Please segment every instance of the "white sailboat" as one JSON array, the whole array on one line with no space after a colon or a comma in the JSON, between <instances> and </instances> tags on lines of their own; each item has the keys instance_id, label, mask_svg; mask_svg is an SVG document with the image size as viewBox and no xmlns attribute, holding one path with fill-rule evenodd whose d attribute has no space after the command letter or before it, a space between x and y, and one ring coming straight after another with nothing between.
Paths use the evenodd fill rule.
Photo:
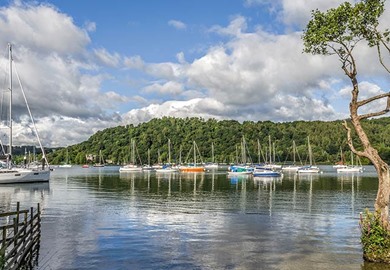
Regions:
<instances>
[{"instance_id":1,"label":"white sailboat","mask_svg":"<svg viewBox=\"0 0 390 270\"><path fill-rule=\"evenodd\" d=\"M297 172L297 171L301 166L296 165L296 158L297 150L296 145L294 140L293 142L293 164L285 166L282 167L282 171L287 172L295 172L293 173Z\"/></svg>"},{"instance_id":2,"label":"white sailboat","mask_svg":"<svg viewBox=\"0 0 390 270\"><path fill-rule=\"evenodd\" d=\"M48 162L36 128L35 122L32 116L22 85L21 85L19 76L15 68L15 70L26 105L27 109L29 113L40 148L42 152L42 165L38 168L17 167L13 164L12 159L12 147L13 143L12 124L13 119L12 118L12 100L13 88L12 81L13 67L12 48L11 44L8 44L9 58L9 88L4 90L4 94L8 93L9 97L9 118L1 124L5 126L4 128L9 130L8 139L9 140L8 151L6 152L1 142L4 155L0 158L2 158L0 172L0 184L11 183L18 183L41 182L48 182L50 178L50 170Z\"/></svg>"},{"instance_id":3,"label":"white sailboat","mask_svg":"<svg viewBox=\"0 0 390 270\"><path fill-rule=\"evenodd\" d=\"M247 159L246 152L247 154L245 137L243 135L241 143L241 162L238 161L237 148L236 149L236 162L237 164L229 166L228 171L228 176L248 175L252 175L254 168L250 158L249 157L250 162L249 160L250 165L247 164Z\"/></svg>"},{"instance_id":4,"label":"white sailboat","mask_svg":"<svg viewBox=\"0 0 390 270\"><path fill-rule=\"evenodd\" d=\"M218 163L215 163L214 152L214 145L213 141L211 145L212 155L212 159L211 163L206 163L205 166L206 169L218 169L219 166Z\"/></svg>"},{"instance_id":5,"label":"white sailboat","mask_svg":"<svg viewBox=\"0 0 390 270\"><path fill-rule=\"evenodd\" d=\"M311 147L309 137L307 138L308 142L309 160L309 165L303 166L298 169L297 172L299 174L312 173L310 174L320 173L320 168L314 165L313 164L312 150Z\"/></svg>"},{"instance_id":6,"label":"white sailboat","mask_svg":"<svg viewBox=\"0 0 390 270\"><path fill-rule=\"evenodd\" d=\"M354 165L353 154L351 150L351 165L345 165L342 167L338 167L337 169L337 173L359 173L363 172L363 166L361 164L357 165ZM357 163L360 163L360 160L357 156Z\"/></svg>"},{"instance_id":7,"label":"white sailboat","mask_svg":"<svg viewBox=\"0 0 390 270\"><path fill-rule=\"evenodd\" d=\"M66 156L65 163L58 166L60 168L71 168L72 166L69 162L69 157L68 148L66 148Z\"/></svg>"},{"instance_id":8,"label":"white sailboat","mask_svg":"<svg viewBox=\"0 0 390 270\"><path fill-rule=\"evenodd\" d=\"M173 167L171 163L171 142L169 138L168 141L168 163L162 166L162 168L157 168L156 171L158 173L166 173L179 172L179 169L177 167Z\"/></svg>"},{"instance_id":9,"label":"white sailboat","mask_svg":"<svg viewBox=\"0 0 390 270\"><path fill-rule=\"evenodd\" d=\"M136 157L135 140L133 139L131 139L131 162L128 164L124 166L119 168L119 172L141 172L142 170L142 166L136 164L136 160L135 155Z\"/></svg>"}]
</instances>

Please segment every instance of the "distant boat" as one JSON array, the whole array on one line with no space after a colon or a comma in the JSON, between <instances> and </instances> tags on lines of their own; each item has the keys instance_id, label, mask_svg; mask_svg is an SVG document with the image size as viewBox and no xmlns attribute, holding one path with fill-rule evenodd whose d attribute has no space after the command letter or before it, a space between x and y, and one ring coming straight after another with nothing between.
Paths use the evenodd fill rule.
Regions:
<instances>
[{"instance_id":1,"label":"distant boat","mask_svg":"<svg viewBox=\"0 0 390 270\"><path fill-rule=\"evenodd\" d=\"M255 169L253 171L253 176L256 177L278 177L282 176L282 173L278 171L273 170L269 168L261 167L255 167Z\"/></svg>"},{"instance_id":2,"label":"distant boat","mask_svg":"<svg viewBox=\"0 0 390 270\"><path fill-rule=\"evenodd\" d=\"M7 153L5 150L1 142L1 149L3 153L1 157L0 176L0 184L9 183L17 183L40 182L48 182L50 178L50 168L36 128L35 123L33 118L26 98L25 99L26 106L31 118L32 123L42 154L42 161L41 166L33 168L23 167L15 167L12 161L13 132L12 122L13 124L12 113L11 114L13 105L12 103L13 87L12 83L13 79L12 77L14 62L13 64L12 49L11 44L8 44L9 72L8 76L9 80L9 84L8 88L3 90L3 100L8 99L7 104L3 104L2 107L9 106L9 113L4 122L8 123L5 129L8 129L8 139L9 144ZM24 97L25 97L24 91L22 85L20 84L20 88ZM18 79L20 83L18 73L16 73Z\"/></svg>"},{"instance_id":3,"label":"distant boat","mask_svg":"<svg viewBox=\"0 0 390 270\"><path fill-rule=\"evenodd\" d=\"M93 167L103 167L105 166L103 162L103 159L102 152L100 149L99 154L99 162L94 164Z\"/></svg>"},{"instance_id":4,"label":"distant boat","mask_svg":"<svg viewBox=\"0 0 390 270\"><path fill-rule=\"evenodd\" d=\"M69 159L68 148L66 148L66 156L65 163L58 166L60 168L71 168L72 166L73 165L69 164Z\"/></svg>"},{"instance_id":5,"label":"distant boat","mask_svg":"<svg viewBox=\"0 0 390 270\"><path fill-rule=\"evenodd\" d=\"M309 165L307 165L300 167L297 171L298 174L307 174L307 173L311 174L316 173L320 173L320 168L314 165L313 164L312 150L311 147L309 137L307 138L308 142L309 160Z\"/></svg>"},{"instance_id":6,"label":"distant boat","mask_svg":"<svg viewBox=\"0 0 390 270\"><path fill-rule=\"evenodd\" d=\"M143 171L148 171L146 172L154 171L155 169L154 167L150 165L150 149L148 149L148 164L143 165L142 168Z\"/></svg>"},{"instance_id":7,"label":"distant boat","mask_svg":"<svg viewBox=\"0 0 390 270\"><path fill-rule=\"evenodd\" d=\"M345 158L343 154L342 148L340 146L340 161L338 162L334 165L333 164L333 168L337 169L341 168L345 168L346 167L345 162Z\"/></svg>"},{"instance_id":8,"label":"distant boat","mask_svg":"<svg viewBox=\"0 0 390 270\"><path fill-rule=\"evenodd\" d=\"M160 167L161 168L157 168L154 170L158 173L168 173L179 172L179 168L177 167L172 166L171 161L171 142L169 138L168 141L168 162Z\"/></svg>"},{"instance_id":9,"label":"distant boat","mask_svg":"<svg viewBox=\"0 0 390 270\"><path fill-rule=\"evenodd\" d=\"M363 172L363 166L361 164L357 165L354 165L353 156L352 150L351 152L351 165L345 165L342 167L337 168L337 173L359 173ZM360 159L358 158L357 157L357 162L360 163Z\"/></svg>"},{"instance_id":10,"label":"distant boat","mask_svg":"<svg viewBox=\"0 0 390 270\"><path fill-rule=\"evenodd\" d=\"M297 150L296 145L294 140L293 142L293 163L289 165L283 165L282 167L282 171L285 172L297 172L300 167L302 167L303 166L296 165L296 160Z\"/></svg>"},{"instance_id":11,"label":"distant boat","mask_svg":"<svg viewBox=\"0 0 390 270\"><path fill-rule=\"evenodd\" d=\"M84 164L83 166L82 164L82 168L89 168L89 165L88 164Z\"/></svg>"},{"instance_id":12,"label":"distant boat","mask_svg":"<svg viewBox=\"0 0 390 270\"><path fill-rule=\"evenodd\" d=\"M247 158L246 151L247 153L245 137L243 135L241 142L241 160L239 160L238 155L237 146L236 149L236 160L237 164L236 164L229 166L228 171L228 176L232 176L247 175L247 174L251 175L254 171L254 167L251 165L247 165Z\"/></svg>"},{"instance_id":13,"label":"distant boat","mask_svg":"<svg viewBox=\"0 0 390 270\"><path fill-rule=\"evenodd\" d=\"M137 164L136 163L136 151L135 140L133 139L131 139L131 145L130 143L131 150L130 148L131 158L131 162L128 164L124 166L119 168L119 172L141 172L143 167ZM141 162L140 164L142 164Z\"/></svg>"},{"instance_id":14,"label":"distant boat","mask_svg":"<svg viewBox=\"0 0 390 270\"><path fill-rule=\"evenodd\" d=\"M228 176L232 176L247 175L252 175L252 174L254 170L255 169L251 166L243 165L230 165L228 169Z\"/></svg>"},{"instance_id":15,"label":"distant boat","mask_svg":"<svg viewBox=\"0 0 390 270\"><path fill-rule=\"evenodd\" d=\"M271 141L271 137L269 134L269 162L263 166L266 168L275 169L281 169L282 167L282 165L278 164L275 163L276 156L275 158L276 153L275 148L275 144L273 143L272 145Z\"/></svg>"},{"instance_id":16,"label":"distant boat","mask_svg":"<svg viewBox=\"0 0 390 270\"><path fill-rule=\"evenodd\" d=\"M179 166L180 173L181 172L203 172L205 171L205 167L202 165L200 165L202 162L199 164L197 162L197 153L200 156L199 150L197 146L195 141L193 141L193 145L190 150L189 153L190 155L192 149L193 151L193 163L187 163L187 165L183 166Z\"/></svg>"},{"instance_id":17,"label":"distant boat","mask_svg":"<svg viewBox=\"0 0 390 270\"><path fill-rule=\"evenodd\" d=\"M211 163L206 163L204 167L207 169L218 169L219 166L218 163L215 163L214 152L214 145L212 142L211 147L212 155L212 159Z\"/></svg>"}]
</instances>

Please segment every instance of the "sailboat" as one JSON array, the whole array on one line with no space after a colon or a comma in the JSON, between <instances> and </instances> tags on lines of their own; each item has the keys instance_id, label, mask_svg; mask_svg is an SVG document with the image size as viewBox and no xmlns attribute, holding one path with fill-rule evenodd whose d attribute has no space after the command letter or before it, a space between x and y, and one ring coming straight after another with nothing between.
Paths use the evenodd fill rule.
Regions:
<instances>
[{"instance_id":1,"label":"sailboat","mask_svg":"<svg viewBox=\"0 0 390 270\"><path fill-rule=\"evenodd\" d=\"M360 163L360 160L358 156L357 159L357 163L359 163L359 165L354 165L353 154L351 150L351 165L345 165L342 167L338 167L337 169L337 173L359 173L363 172L363 167Z\"/></svg>"},{"instance_id":2,"label":"sailboat","mask_svg":"<svg viewBox=\"0 0 390 270\"><path fill-rule=\"evenodd\" d=\"M124 166L119 168L119 172L140 172L142 171L142 167L141 166L136 164L136 160L135 155L136 157L135 151L136 153L135 140L133 139L131 139L131 158L131 162L128 164Z\"/></svg>"},{"instance_id":3,"label":"sailboat","mask_svg":"<svg viewBox=\"0 0 390 270\"><path fill-rule=\"evenodd\" d=\"M0 171L0 184L9 183L17 183L40 182L48 182L50 178L50 169L49 164L46 157L44 149L39 138L34 119L33 118L22 87L19 76L16 70L17 79L18 79L23 96L24 96L26 105L29 113L40 148L42 152L42 165L38 168L17 167L13 164L12 159L13 134L12 133L13 129L12 124L12 105L13 107L12 100L13 90L12 79L13 67L12 48L11 44L8 44L9 62L9 85L8 89L4 90L4 93L8 93L9 97L9 119L6 120L6 125L5 129L8 129L9 132L8 137L9 143L7 153L5 150L3 143L1 143L2 149L4 155L1 156Z\"/></svg>"},{"instance_id":4,"label":"sailboat","mask_svg":"<svg viewBox=\"0 0 390 270\"><path fill-rule=\"evenodd\" d=\"M282 171L287 172L297 172L297 171L301 166L296 165L296 162L297 148L294 140L293 142L293 164L285 166L282 167Z\"/></svg>"},{"instance_id":5,"label":"sailboat","mask_svg":"<svg viewBox=\"0 0 390 270\"><path fill-rule=\"evenodd\" d=\"M309 159L309 165L307 165L300 167L297 171L298 174L311 173L320 173L320 168L314 165L313 164L312 150L311 148L309 136L308 135L307 141L308 139L308 143Z\"/></svg>"},{"instance_id":6,"label":"sailboat","mask_svg":"<svg viewBox=\"0 0 390 270\"><path fill-rule=\"evenodd\" d=\"M218 163L215 163L214 152L214 144L213 141L211 145L212 155L212 159L211 163L206 163L205 166L206 169L218 169Z\"/></svg>"},{"instance_id":7,"label":"sailboat","mask_svg":"<svg viewBox=\"0 0 390 270\"><path fill-rule=\"evenodd\" d=\"M177 172L180 170L176 167L173 167L171 163L171 142L169 138L168 141L168 163L163 165L162 168L157 168L156 171L158 173L168 173Z\"/></svg>"},{"instance_id":8,"label":"sailboat","mask_svg":"<svg viewBox=\"0 0 390 270\"><path fill-rule=\"evenodd\" d=\"M228 176L245 175L250 175L254 172L254 167L252 165L251 159L249 158L251 166L247 164L247 159L246 152L247 154L245 137L243 135L241 143L241 164L239 164L238 157L237 152L238 154L237 147L236 150L236 162L237 164L229 166L228 171Z\"/></svg>"},{"instance_id":9,"label":"sailboat","mask_svg":"<svg viewBox=\"0 0 390 270\"><path fill-rule=\"evenodd\" d=\"M103 151L99 150L99 162L94 164L93 167L103 167L105 166L103 162L103 159L102 152Z\"/></svg>"},{"instance_id":10,"label":"sailboat","mask_svg":"<svg viewBox=\"0 0 390 270\"><path fill-rule=\"evenodd\" d=\"M190 155L192 149L193 151L193 163L188 163L187 165L179 167L181 173L182 172L204 172L205 170L204 166L197 163L197 153L199 153L199 150L197 146L195 141L193 141L193 145L190 150L188 155ZM200 154L199 155L200 157Z\"/></svg>"},{"instance_id":11,"label":"sailboat","mask_svg":"<svg viewBox=\"0 0 390 270\"><path fill-rule=\"evenodd\" d=\"M69 162L69 157L68 148L66 148L66 156L65 163L60 165L59 164L59 168L71 168L72 166Z\"/></svg>"},{"instance_id":12,"label":"sailboat","mask_svg":"<svg viewBox=\"0 0 390 270\"><path fill-rule=\"evenodd\" d=\"M148 163L144 165L143 164L142 170L144 171L151 172L149 171L154 171L154 169L150 164L150 150L149 148L147 152L148 158Z\"/></svg>"},{"instance_id":13,"label":"sailboat","mask_svg":"<svg viewBox=\"0 0 390 270\"><path fill-rule=\"evenodd\" d=\"M272 145L271 141L271 137L269 134L269 160L268 164L265 164L264 168L275 169L281 169L282 167L283 166L275 163L276 157L275 144L273 143Z\"/></svg>"}]
</instances>

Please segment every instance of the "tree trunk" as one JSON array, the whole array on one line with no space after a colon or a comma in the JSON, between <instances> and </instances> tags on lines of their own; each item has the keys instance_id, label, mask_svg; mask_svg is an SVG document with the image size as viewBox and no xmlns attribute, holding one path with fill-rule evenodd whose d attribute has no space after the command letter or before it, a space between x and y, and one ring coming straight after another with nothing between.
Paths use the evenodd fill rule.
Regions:
<instances>
[{"instance_id":1,"label":"tree trunk","mask_svg":"<svg viewBox=\"0 0 390 270\"><path fill-rule=\"evenodd\" d=\"M377 151L371 144L368 138L361 125L360 120L357 114L357 106L351 102L350 106L352 123L356 132L362 143L364 149L363 156L369 159L372 163L376 169L378 176L378 190L376 199L375 204L375 210L380 212L382 221L385 228L390 229L388 225L389 210L390 188L390 173L388 164L382 160ZM362 156L362 154L359 155Z\"/></svg>"}]
</instances>

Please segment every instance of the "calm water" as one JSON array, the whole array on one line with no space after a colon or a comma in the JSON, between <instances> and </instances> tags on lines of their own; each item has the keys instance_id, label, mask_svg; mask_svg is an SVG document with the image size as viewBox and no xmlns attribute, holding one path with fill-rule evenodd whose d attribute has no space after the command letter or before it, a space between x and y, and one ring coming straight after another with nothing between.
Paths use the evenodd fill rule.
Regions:
<instances>
[{"instance_id":1,"label":"calm water","mask_svg":"<svg viewBox=\"0 0 390 270\"><path fill-rule=\"evenodd\" d=\"M16 185L0 186L0 211L14 209L18 200L23 208L29 208L39 202L43 207L41 245L38 269L303 269L386 269L379 265L363 264L358 223L359 212L366 208L372 208L376 194L377 186L376 174L369 166L362 175L336 175L331 167L323 167L324 174L311 176L284 175L283 180L255 180L251 178L228 178L224 170L213 173L157 175L153 173L119 174L117 167L83 169L78 167L69 169L56 169L52 174L50 184Z\"/></svg>"}]
</instances>

